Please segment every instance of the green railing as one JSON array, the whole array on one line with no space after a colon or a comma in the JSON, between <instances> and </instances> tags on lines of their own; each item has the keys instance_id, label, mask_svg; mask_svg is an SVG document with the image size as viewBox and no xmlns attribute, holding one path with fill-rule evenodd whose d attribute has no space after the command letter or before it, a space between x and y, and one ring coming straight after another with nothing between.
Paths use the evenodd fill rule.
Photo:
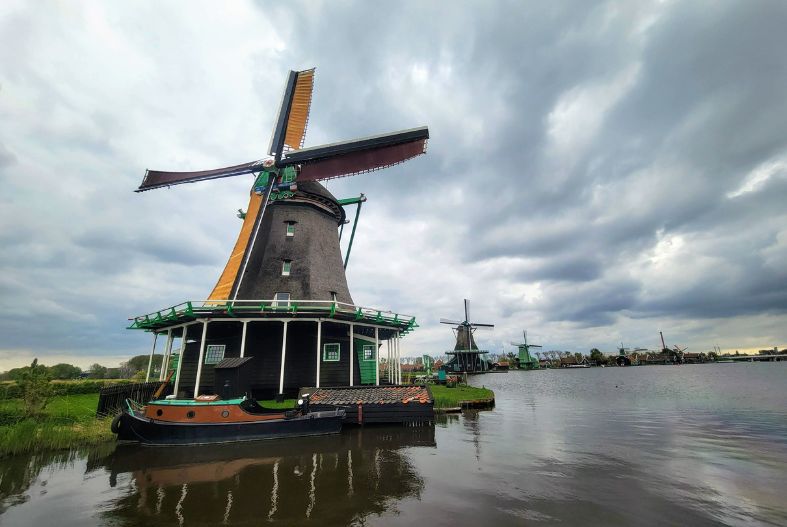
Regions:
<instances>
[{"instance_id":1,"label":"green railing","mask_svg":"<svg viewBox=\"0 0 787 527\"><path fill-rule=\"evenodd\" d=\"M340 302L316 300L291 300L287 301L267 300L206 300L204 301L188 301L157 311L129 319L131 323L128 329L152 330L183 323L203 317L227 316L233 318L258 318L263 319L278 314L288 316L307 315L348 320L355 322L386 326L400 330L400 335L405 335L418 327L414 317L377 309L362 307Z\"/></svg>"}]
</instances>

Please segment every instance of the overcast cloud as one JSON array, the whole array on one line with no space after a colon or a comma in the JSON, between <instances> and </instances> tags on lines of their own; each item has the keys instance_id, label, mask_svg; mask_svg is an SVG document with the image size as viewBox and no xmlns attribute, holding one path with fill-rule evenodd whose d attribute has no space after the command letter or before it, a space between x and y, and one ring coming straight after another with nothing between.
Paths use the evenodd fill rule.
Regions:
<instances>
[{"instance_id":1,"label":"overcast cloud","mask_svg":"<svg viewBox=\"0 0 787 527\"><path fill-rule=\"evenodd\" d=\"M415 315L422 327L402 342L405 354L438 354L453 346L450 328L438 324L439 317L460 318L462 298L471 298L471 318L497 327L477 336L482 347L501 352L525 330L548 349L613 351L618 344L656 348L660 329L669 343L704 352L714 345L730 350L787 345L787 5L784 1L586 2L316 2L150 3L2 2L0 10L0 370L31 360L114 363L149 349L149 336L124 329L128 317L208 295L241 227L234 211L247 205L248 176L134 194L146 168L185 170L224 166L264 157L286 71L318 67L306 146L422 125L430 126L429 154L392 169L328 183L336 197L367 194L347 276L356 303Z\"/></svg>"}]
</instances>

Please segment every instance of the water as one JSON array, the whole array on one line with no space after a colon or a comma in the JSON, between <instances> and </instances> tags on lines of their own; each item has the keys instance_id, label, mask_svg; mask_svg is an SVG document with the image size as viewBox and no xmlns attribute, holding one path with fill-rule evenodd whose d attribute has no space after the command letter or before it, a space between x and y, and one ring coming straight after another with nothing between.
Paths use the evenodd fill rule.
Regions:
<instances>
[{"instance_id":1,"label":"water","mask_svg":"<svg viewBox=\"0 0 787 527\"><path fill-rule=\"evenodd\" d=\"M787 525L787 363L686 365L501 373L471 379L496 391L497 409L442 418L435 427L346 429L340 436L212 447L170 448L121 447L43 456L24 456L0 462L0 524L9 526L172 525L446 525Z\"/></svg>"}]
</instances>

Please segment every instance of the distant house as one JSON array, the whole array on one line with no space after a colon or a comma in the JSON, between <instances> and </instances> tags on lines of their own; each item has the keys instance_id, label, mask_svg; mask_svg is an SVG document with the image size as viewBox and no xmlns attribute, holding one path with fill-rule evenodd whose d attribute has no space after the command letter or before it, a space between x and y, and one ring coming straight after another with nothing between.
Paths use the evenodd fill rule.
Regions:
<instances>
[{"instance_id":1,"label":"distant house","mask_svg":"<svg viewBox=\"0 0 787 527\"><path fill-rule=\"evenodd\" d=\"M577 361L575 356L571 355L568 356L560 358L560 367L566 367L576 365L580 364Z\"/></svg>"},{"instance_id":2,"label":"distant house","mask_svg":"<svg viewBox=\"0 0 787 527\"><path fill-rule=\"evenodd\" d=\"M705 363L708 359L706 354L701 352L699 353L691 353L685 352L683 355L683 362L688 364L692 364Z\"/></svg>"}]
</instances>

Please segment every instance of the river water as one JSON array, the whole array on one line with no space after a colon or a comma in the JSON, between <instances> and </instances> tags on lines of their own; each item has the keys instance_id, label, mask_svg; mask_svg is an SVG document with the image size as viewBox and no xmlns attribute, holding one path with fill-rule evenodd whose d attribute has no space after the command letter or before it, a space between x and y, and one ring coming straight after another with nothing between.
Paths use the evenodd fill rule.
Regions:
<instances>
[{"instance_id":1,"label":"river water","mask_svg":"<svg viewBox=\"0 0 787 527\"><path fill-rule=\"evenodd\" d=\"M0 524L9 526L168 525L204 526L211 525L461 525L787 525L787 363L770 363L632 367L497 373L472 378L470 382L495 389L498 404L494 410L445 416L433 427L385 427L346 430L337 436L209 447L151 448L112 445L94 450L19 457L0 461Z\"/></svg>"}]
</instances>

